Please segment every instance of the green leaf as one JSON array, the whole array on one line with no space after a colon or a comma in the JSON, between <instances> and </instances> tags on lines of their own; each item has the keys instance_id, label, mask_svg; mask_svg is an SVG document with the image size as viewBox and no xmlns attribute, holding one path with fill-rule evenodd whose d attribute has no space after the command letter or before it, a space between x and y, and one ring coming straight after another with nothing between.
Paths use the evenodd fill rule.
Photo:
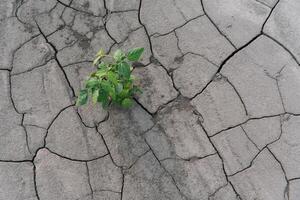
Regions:
<instances>
[{"instance_id":1,"label":"green leaf","mask_svg":"<svg viewBox=\"0 0 300 200\"><path fill-rule=\"evenodd\" d=\"M113 58L114 58L116 62L120 62L120 61L124 60L124 59L126 56L124 52L119 49L114 53Z\"/></svg>"},{"instance_id":2,"label":"green leaf","mask_svg":"<svg viewBox=\"0 0 300 200\"><path fill-rule=\"evenodd\" d=\"M133 105L133 101L131 99L127 98L125 98L122 102L121 106L125 108L128 108L132 106Z\"/></svg>"},{"instance_id":3,"label":"green leaf","mask_svg":"<svg viewBox=\"0 0 300 200\"><path fill-rule=\"evenodd\" d=\"M86 89L82 89L84 90L81 90L79 95L77 99L76 105L78 106L86 104L88 99L88 90Z\"/></svg>"},{"instance_id":4,"label":"green leaf","mask_svg":"<svg viewBox=\"0 0 300 200\"><path fill-rule=\"evenodd\" d=\"M99 91L98 97L97 101L100 102L102 102L106 100L107 98L108 100L108 92L104 90L101 88Z\"/></svg>"},{"instance_id":5,"label":"green leaf","mask_svg":"<svg viewBox=\"0 0 300 200\"><path fill-rule=\"evenodd\" d=\"M113 89L110 88L112 88L111 84L107 81L104 81L104 79L101 83L101 88L107 92L109 92Z\"/></svg>"},{"instance_id":6,"label":"green leaf","mask_svg":"<svg viewBox=\"0 0 300 200\"><path fill-rule=\"evenodd\" d=\"M100 88L98 97L97 101L101 103L103 108L106 109L108 107L109 103L110 99L109 101L109 96L108 92L102 89L101 90Z\"/></svg>"},{"instance_id":7,"label":"green leaf","mask_svg":"<svg viewBox=\"0 0 300 200\"><path fill-rule=\"evenodd\" d=\"M100 59L106 56L105 52L101 49L97 54L94 63L97 67L96 71L90 74L89 79L85 83L85 88L81 90L76 102L77 105L83 105L87 103L89 97L90 95L92 100L95 104L97 102L102 104L102 107L106 109L111 103L120 105L121 107L128 108L132 106L134 102L133 97L136 93L141 92L140 88L135 84L135 78L132 74L132 69L131 61L137 61L141 56L144 50L143 48L136 48L131 50L126 55L122 50L117 50L113 55L111 60L111 55L109 57L110 59Z\"/></svg>"},{"instance_id":8,"label":"green leaf","mask_svg":"<svg viewBox=\"0 0 300 200\"><path fill-rule=\"evenodd\" d=\"M99 91L98 102L101 102L103 108L106 109L108 106L110 101L109 98L109 93L105 90L101 88Z\"/></svg>"},{"instance_id":9,"label":"green leaf","mask_svg":"<svg viewBox=\"0 0 300 200\"><path fill-rule=\"evenodd\" d=\"M85 87L88 89L95 88L99 85L99 80L96 78L91 78L87 80L86 83Z\"/></svg>"},{"instance_id":10,"label":"green leaf","mask_svg":"<svg viewBox=\"0 0 300 200\"><path fill-rule=\"evenodd\" d=\"M119 93L119 97L123 99L124 98L129 96L129 94L130 90L128 89L124 89Z\"/></svg>"},{"instance_id":11,"label":"green leaf","mask_svg":"<svg viewBox=\"0 0 300 200\"><path fill-rule=\"evenodd\" d=\"M117 99L116 98L116 94L114 86L109 83L108 81L103 81L101 84L101 88L106 92L108 93L108 97L109 95L112 99L113 100Z\"/></svg>"},{"instance_id":12,"label":"green leaf","mask_svg":"<svg viewBox=\"0 0 300 200\"><path fill-rule=\"evenodd\" d=\"M138 61L140 58L144 50L144 48L135 48L131 50L130 50L127 55L128 60L131 61Z\"/></svg>"},{"instance_id":13,"label":"green leaf","mask_svg":"<svg viewBox=\"0 0 300 200\"><path fill-rule=\"evenodd\" d=\"M118 78L117 74L111 71L110 70L107 74L107 77L109 81L110 81L115 85L119 84L118 83Z\"/></svg>"},{"instance_id":14,"label":"green leaf","mask_svg":"<svg viewBox=\"0 0 300 200\"><path fill-rule=\"evenodd\" d=\"M123 62L119 64L118 67L118 73L125 78L128 79L130 78L131 71L130 70L130 66L127 62Z\"/></svg>"},{"instance_id":15,"label":"green leaf","mask_svg":"<svg viewBox=\"0 0 300 200\"><path fill-rule=\"evenodd\" d=\"M98 69L107 69L108 66L106 66L108 65L102 62L98 65Z\"/></svg>"},{"instance_id":16,"label":"green leaf","mask_svg":"<svg viewBox=\"0 0 300 200\"><path fill-rule=\"evenodd\" d=\"M98 76L96 77L101 78L107 74L107 70L102 68L98 70L97 70L95 74L95 76Z\"/></svg>"},{"instance_id":17,"label":"green leaf","mask_svg":"<svg viewBox=\"0 0 300 200\"><path fill-rule=\"evenodd\" d=\"M117 94L121 93L123 89L123 85L120 83L119 82L116 86L116 90Z\"/></svg>"}]
</instances>

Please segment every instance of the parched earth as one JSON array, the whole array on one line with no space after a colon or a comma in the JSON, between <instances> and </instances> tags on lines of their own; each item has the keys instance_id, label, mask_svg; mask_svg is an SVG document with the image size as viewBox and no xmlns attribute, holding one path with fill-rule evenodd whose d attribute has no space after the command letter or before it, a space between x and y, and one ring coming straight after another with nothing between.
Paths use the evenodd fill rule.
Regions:
<instances>
[{"instance_id":1,"label":"parched earth","mask_svg":"<svg viewBox=\"0 0 300 200\"><path fill-rule=\"evenodd\" d=\"M116 0L1 0L0 5L0 188L0 200L300 200L300 91L300 0ZM91 62L99 48L104 48L106 52L112 52L119 48L126 50L133 47L144 47L143 67L134 68L134 73L139 76L144 93L136 98L134 108L127 110L112 108L108 111L91 104L78 108L74 105L77 94L87 76L93 69Z\"/></svg>"}]
</instances>

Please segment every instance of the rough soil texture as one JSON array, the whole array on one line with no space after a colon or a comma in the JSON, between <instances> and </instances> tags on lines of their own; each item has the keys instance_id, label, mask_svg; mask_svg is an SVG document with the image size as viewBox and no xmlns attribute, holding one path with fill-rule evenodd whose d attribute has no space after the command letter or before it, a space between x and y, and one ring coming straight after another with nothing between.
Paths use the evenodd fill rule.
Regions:
<instances>
[{"instance_id":1,"label":"rough soil texture","mask_svg":"<svg viewBox=\"0 0 300 200\"><path fill-rule=\"evenodd\" d=\"M0 8L0 200L300 200L300 195L300 36L300 0L115 0L1 0ZM78 108L73 104L87 76L93 69L90 63L100 47L108 53L120 48L125 50L134 47L145 47L145 52L142 61L145 66L134 69L134 73L140 77L144 93L136 98L134 107L128 110L113 108L108 111L91 104Z\"/></svg>"}]
</instances>

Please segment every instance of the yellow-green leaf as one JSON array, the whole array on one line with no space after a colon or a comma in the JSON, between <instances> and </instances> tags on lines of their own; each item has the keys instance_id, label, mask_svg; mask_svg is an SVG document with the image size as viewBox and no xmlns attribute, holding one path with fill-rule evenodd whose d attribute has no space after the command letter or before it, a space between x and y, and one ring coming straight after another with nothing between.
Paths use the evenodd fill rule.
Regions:
<instances>
[{"instance_id":1,"label":"yellow-green leaf","mask_svg":"<svg viewBox=\"0 0 300 200\"><path fill-rule=\"evenodd\" d=\"M96 65L100 59L104 57L105 55L105 53L103 49L100 49L97 53L95 58L93 62L93 65Z\"/></svg>"},{"instance_id":2,"label":"yellow-green leaf","mask_svg":"<svg viewBox=\"0 0 300 200\"><path fill-rule=\"evenodd\" d=\"M99 95L99 89L97 89L93 91L92 95L92 99L93 103L97 103Z\"/></svg>"},{"instance_id":3,"label":"yellow-green leaf","mask_svg":"<svg viewBox=\"0 0 300 200\"><path fill-rule=\"evenodd\" d=\"M124 52L119 49L114 53L113 58L116 59L114 60L118 62L123 60L126 56Z\"/></svg>"},{"instance_id":4,"label":"yellow-green leaf","mask_svg":"<svg viewBox=\"0 0 300 200\"><path fill-rule=\"evenodd\" d=\"M97 52L96 57L101 57L101 58L105 56L105 51L102 49L101 49Z\"/></svg>"}]
</instances>

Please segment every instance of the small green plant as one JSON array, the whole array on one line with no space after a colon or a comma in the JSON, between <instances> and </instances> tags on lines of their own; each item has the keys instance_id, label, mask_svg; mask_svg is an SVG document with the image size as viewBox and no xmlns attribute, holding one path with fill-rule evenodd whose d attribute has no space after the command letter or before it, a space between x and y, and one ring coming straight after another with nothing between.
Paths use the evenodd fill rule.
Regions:
<instances>
[{"instance_id":1,"label":"small green plant","mask_svg":"<svg viewBox=\"0 0 300 200\"><path fill-rule=\"evenodd\" d=\"M115 51L113 55L106 55L104 51L100 50L96 55L93 65L97 66L97 70L91 74L85 83L85 88L81 89L76 103L78 106L86 104L88 102L88 98L91 97L94 103L100 102L103 108L107 109L110 104L115 104L119 105L124 108L130 108L133 104L133 98L134 94L142 92L138 86L134 84L135 77L131 73L133 69L132 62L140 61L139 60L145 48L135 48L130 50L126 53L120 50Z\"/></svg>"}]
</instances>

